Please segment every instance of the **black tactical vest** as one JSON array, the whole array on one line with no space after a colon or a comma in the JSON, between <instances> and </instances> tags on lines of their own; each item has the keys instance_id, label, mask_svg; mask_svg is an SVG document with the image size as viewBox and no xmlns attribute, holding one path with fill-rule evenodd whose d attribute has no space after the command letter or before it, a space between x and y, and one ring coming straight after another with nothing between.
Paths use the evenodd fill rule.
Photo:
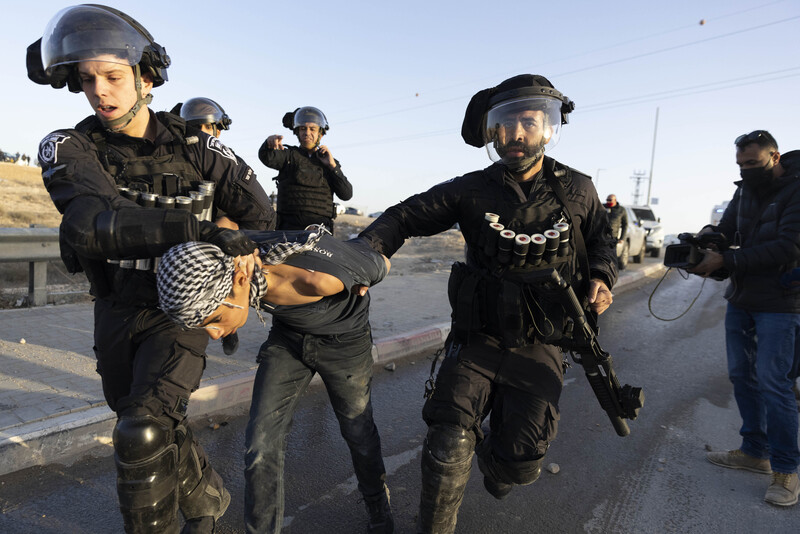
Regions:
<instances>
[{"instance_id":1,"label":"black tactical vest","mask_svg":"<svg viewBox=\"0 0 800 534\"><path fill-rule=\"evenodd\" d=\"M560 338L566 319L560 306L528 282L532 273L546 269L554 269L575 287L580 287L585 276L579 267L579 256L585 256L585 252L579 253L583 244L579 228L573 228L569 206L565 206L557 191L515 207L499 201L493 206L475 206L500 216L499 223L516 234L543 234L559 223L567 223L570 229L568 241L561 244L557 252L543 255L537 266L528 261L520 267L514 267L513 258L507 262L501 262L496 249L491 249L484 239L471 239L469 243L468 263L454 263L448 286L448 292L453 313L453 334L457 343L467 344L471 333L482 332L499 338L504 347L511 348L531 344L536 341L545 343ZM554 190L553 177L548 177L548 182Z\"/></svg>"},{"instance_id":2,"label":"black tactical vest","mask_svg":"<svg viewBox=\"0 0 800 534\"><path fill-rule=\"evenodd\" d=\"M188 146L200 141L197 136L187 136L179 123L171 119L170 115L162 114L162 118L167 118L165 125L174 138L173 142L162 147L167 149L167 154L132 157L121 148L107 142L106 131L95 117L90 117L78 124L75 129L88 136L97 147L102 165L120 187L126 187L135 191L152 193L167 196L187 195L189 191L196 190L203 179L200 171L189 155Z\"/></svg>"}]
</instances>

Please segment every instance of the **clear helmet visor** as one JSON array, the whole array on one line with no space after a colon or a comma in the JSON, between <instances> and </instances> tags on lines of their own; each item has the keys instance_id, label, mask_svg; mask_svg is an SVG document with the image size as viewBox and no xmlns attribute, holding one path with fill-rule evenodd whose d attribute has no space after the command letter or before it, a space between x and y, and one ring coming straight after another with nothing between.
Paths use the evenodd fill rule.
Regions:
<instances>
[{"instance_id":1,"label":"clear helmet visor","mask_svg":"<svg viewBox=\"0 0 800 534\"><path fill-rule=\"evenodd\" d=\"M76 63L89 60L105 61L124 65L133 66L139 63L146 47L150 44L150 40L127 22L113 13L91 5L81 5L66 8L57 13L49 22L43 35L41 52L43 65L48 74L55 66Z\"/></svg>"},{"instance_id":2,"label":"clear helmet visor","mask_svg":"<svg viewBox=\"0 0 800 534\"><path fill-rule=\"evenodd\" d=\"M303 125L314 124L318 126L320 130L324 131L329 128L326 117L318 108L312 107L303 107L296 111L293 118L293 129Z\"/></svg>"},{"instance_id":3,"label":"clear helmet visor","mask_svg":"<svg viewBox=\"0 0 800 534\"><path fill-rule=\"evenodd\" d=\"M198 97L187 100L181 107L180 114L187 122L195 122L199 124L217 124L223 129L228 129L230 122L231 122L227 115L213 100L202 97Z\"/></svg>"},{"instance_id":4,"label":"clear helmet visor","mask_svg":"<svg viewBox=\"0 0 800 534\"><path fill-rule=\"evenodd\" d=\"M491 161L504 163L514 171L529 168L558 143L561 129L561 101L551 97L532 96L502 102L492 107L487 114L486 127L483 134L486 148Z\"/></svg>"}]
</instances>

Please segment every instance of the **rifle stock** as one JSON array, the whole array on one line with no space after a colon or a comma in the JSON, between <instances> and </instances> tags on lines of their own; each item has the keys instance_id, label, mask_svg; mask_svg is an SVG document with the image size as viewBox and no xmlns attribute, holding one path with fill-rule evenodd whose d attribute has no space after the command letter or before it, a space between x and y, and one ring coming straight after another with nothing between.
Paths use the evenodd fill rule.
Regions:
<instances>
[{"instance_id":1,"label":"rifle stock","mask_svg":"<svg viewBox=\"0 0 800 534\"><path fill-rule=\"evenodd\" d=\"M565 330L561 338L550 342L570 352L574 361L582 366L588 381L601 406L606 412L617 434L623 437L629 435L630 428L624 419L635 419L644 402L644 394L641 388L626 385L621 387L613 367L612 357L600 347L596 334L596 327L591 315L587 315L570 285L558 273L555 269L545 269L528 275L528 281L543 288L547 293L548 297L557 301L563 308L568 318Z\"/></svg>"}]
</instances>

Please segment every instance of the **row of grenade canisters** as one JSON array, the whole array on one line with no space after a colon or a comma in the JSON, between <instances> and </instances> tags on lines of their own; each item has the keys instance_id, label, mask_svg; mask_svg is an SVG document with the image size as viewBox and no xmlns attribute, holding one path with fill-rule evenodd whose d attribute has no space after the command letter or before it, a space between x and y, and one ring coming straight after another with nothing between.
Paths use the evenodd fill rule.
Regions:
<instances>
[{"instance_id":1,"label":"row of grenade canisters","mask_svg":"<svg viewBox=\"0 0 800 534\"><path fill-rule=\"evenodd\" d=\"M542 264L550 263L557 257L563 257L569 255L569 241L570 225L564 221L554 224L553 228L540 233L529 235L515 232L504 228L499 222L499 215L492 213L485 213L485 223L482 228L478 246L488 257L493 259L497 264L516 268L529 267L536 267Z\"/></svg>"},{"instance_id":2,"label":"row of grenade canisters","mask_svg":"<svg viewBox=\"0 0 800 534\"><path fill-rule=\"evenodd\" d=\"M145 192L136 191L126 187L118 187L119 194L145 208L179 209L191 212L199 221L211 221L212 217L215 183L211 181L201 181L197 190L188 191L188 196L168 196ZM110 263L118 263L121 268L156 271L160 258L146 258L133 260L106 260Z\"/></svg>"}]
</instances>

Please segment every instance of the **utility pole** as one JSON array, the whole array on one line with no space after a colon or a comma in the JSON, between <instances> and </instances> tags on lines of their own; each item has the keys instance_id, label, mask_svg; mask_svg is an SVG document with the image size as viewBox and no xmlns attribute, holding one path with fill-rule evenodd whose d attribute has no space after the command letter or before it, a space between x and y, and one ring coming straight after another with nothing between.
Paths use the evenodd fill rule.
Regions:
<instances>
[{"instance_id":1,"label":"utility pole","mask_svg":"<svg viewBox=\"0 0 800 534\"><path fill-rule=\"evenodd\" d=\"M642 205L639 201L641 195L640 190L640 184L646 179L647 175L645 171L640 171L634 170L631 179L635 181L635 187L633 197L633 205Z\"/></svg>"},{"instance_id":2,"label":"utility pole","mask_svg":"<svg viewBox=\"0 0 800 534\"><path fill-rule=\"evenodd\" d=\"M605 170L607 169L602 168L598 168L596 172L595 185L595 187L596 189L599 184L599 179L601 171Z\"/></svg>"},{"instance_id":3,"label":"utility pole","mask_svg":"<svg viewBox=\"0 0 800 534\"><path fill-rule=\"evenodd\" d=\"M653 175L653 170L655 154L656 143L658 122L659 113L659 109L657 106L656 113L654 131L652 151L651 154L651 163L649 175L649 179L647 196L645 204L650 206Z\"/></svg>"}]
</instances>

